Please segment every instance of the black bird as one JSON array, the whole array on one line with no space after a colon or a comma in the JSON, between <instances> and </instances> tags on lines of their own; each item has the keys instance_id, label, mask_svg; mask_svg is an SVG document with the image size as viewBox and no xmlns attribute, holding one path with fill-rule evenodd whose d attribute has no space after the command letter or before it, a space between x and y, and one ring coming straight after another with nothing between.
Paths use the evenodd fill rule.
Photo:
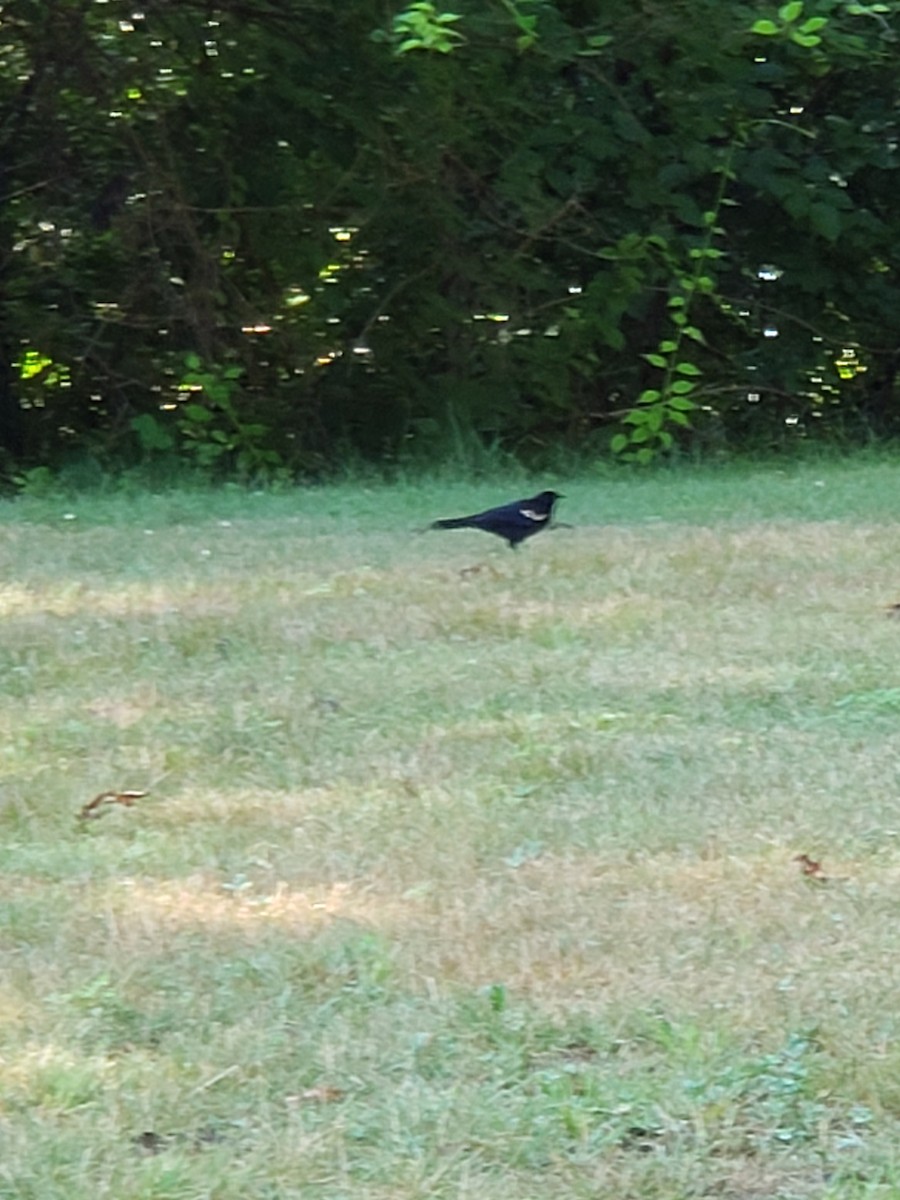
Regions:
<instances>
[{"instance_id":1,"label":"black bird","mask_svg":"<svg viewBox=\"0 0 900 1200\"><path fill-rule=\"evenodd\" d=\"M438 529L472 528L482 530L504 538L512 549L516 549L519 543L548 527L551 522L554 505L563 496L549 489L529 499L524 499L468 516L434 521L429 528Z\"/></svg>"}]
</instances>

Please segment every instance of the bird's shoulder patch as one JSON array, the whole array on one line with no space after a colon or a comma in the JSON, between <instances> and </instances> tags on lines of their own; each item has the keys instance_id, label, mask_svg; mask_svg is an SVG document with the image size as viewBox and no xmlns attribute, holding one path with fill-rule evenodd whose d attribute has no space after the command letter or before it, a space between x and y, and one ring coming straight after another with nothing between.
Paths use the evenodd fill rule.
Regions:
<instances>
[{"instance_id":1,"label":"bird's shoulder patch","mask_svg":"<svg viewBox=\"0 0 900 1200\"><path fill-rule=\"evenodd\" d=\"M549 513L538 513L531 509L524 508L519 510L521 515L533 521L545 521L549 518Z\"/></svg>"}]
</instances>

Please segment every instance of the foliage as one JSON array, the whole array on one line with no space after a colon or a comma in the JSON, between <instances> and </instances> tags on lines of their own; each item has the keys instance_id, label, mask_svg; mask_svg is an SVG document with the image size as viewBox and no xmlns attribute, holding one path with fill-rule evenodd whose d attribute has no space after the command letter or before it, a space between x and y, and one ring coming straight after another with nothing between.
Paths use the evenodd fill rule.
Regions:
<instances>
[{"instance_id":1,"label":"foliage","mask_svg":"<svg viewBox=\"0 0 900 1200\"><path fill-rule=\"evenodd\" d=\"M219 472L314 471L352 450L372 458L435 454L461 436L535 456L562 439L643 461L682 444L765 444L790 433L895 434L899 290L890 268L898 235L896 17L889 5L795 0L780 6L717 0L610 0L599 9L576 0L466 0L452 8L416 1L387 16L375 0L237 3L50 0L5 0L0 6L0 328L0 436L9 469L60 462L76 447L111 462L176 452ZM186 355L228 392L199 401L184 388Z\"/></svg>"},{"instance_id":2,"label":"foliage","mask_svg":"<svg viewBox=\"0 0 900 1200\"><path fill-rule=\"evenodd\" d=\"M438 13L433 5L425 0L420 0L394 17L392 24L393 32L396 38L396 53L401 54L414 50L430 50L447 54L466 39L459 31L452 28L452 24L460 20L460 15L453 13Z\"/></svg>"}]
</instances>

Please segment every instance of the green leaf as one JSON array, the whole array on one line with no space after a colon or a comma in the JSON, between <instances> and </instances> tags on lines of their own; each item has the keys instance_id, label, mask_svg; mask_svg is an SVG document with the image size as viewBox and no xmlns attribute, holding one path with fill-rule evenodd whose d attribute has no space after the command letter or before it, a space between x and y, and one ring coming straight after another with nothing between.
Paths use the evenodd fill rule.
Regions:
<instances>
[{"instance_id":1,"label":"green leaf","mask_svg":"<svg viewBox=\"0 0 900 1200\"><path fill-rule=\"evenodd\" d=\"M818 35L812 34L809 35L798 32L792 32L790 35L792 41L796 44L805 47L811 47L820 44L822 40Z\"/></svg>"},{"instance_id":2,"label":"green leaf","mask_svg":"<svg viewBox=\"0 0 900 1200\"><path fill-rule=\"evenodd\" d=\"M762 19L755 22L751 27L751 32L763 36L772 36L779 34L779 27L772 21L768 19Z\"/></svg>"},{"instance_id":3,"label":"green leaf","mask_svg":"<svg viewBox=\"0 0 900 1200\"><path fill-rule=\"evenodd\" d=\"M616 107L612 114L612 125L615 131L623 141L630 144L647 145L652 141L651 135L631 112Z\"/></svg>"},{"instance_id":4,"label":"green leaf","mask_svg":"<svg viewBox=\"0 0 900 1200\"><path fill-rule=\"evenodd\" d=\"M662 406L657 406L647 410L646 415L646 427L648 431L656 433L661 429L665 414Z\"/></svg>"},{"instance_id":5,"label":"green leaf","mask_svg":"<svg viewBox=\"0 0 900 1200\"><path fill-rule=\"evenodd\" d=\"M813 33L825 27L828 23L828 18L822 17L812 17L803 22L799 27L799 32L807 34Z\"/></svg>"},{"instance_id":6,"label":"green leaf","mask_svg":"<svg viewBox=\"0 0 900 1200\"><path fill-rule=\"evenodd\" d=\"M654 389L645 389L639 396L637 402L640 404L651 404L659 401L662 397L661 391Z\"/></svg>"},{"instance_id":7,"label":"green leaf","mask_svg":"<svg viewBox=\"0 0 900 1200\"><path fill-rule=\"evenodd\" d=\"M680 374L690 376L700 376L702 373L701 369L691 362L684 361L675 365L675 371Z\"/></svg>"},{"instance_id":8,"label":"green leaf","mask_svg":"<svg viewBox=\"0 0 900 1200\"><path fill-rule=\"evenodd\" d=\"M809 210L809 219L814 230L828 241L833 243L839 237L841 230L841 217L839 211L831 205L818 201L811 204Z\"/></svg>"},{"instance_id":9,"label":"green leaf","mask_svg":"<svg viewBox=\"0 0 900 1200\"><path fill-rule=\"evenodd\" d=\"M682 331L684 336L693 340L701 344L706 345L706 339L702 330L694 326L686 325Z\"/></svg>"},{"instance_id":10,"label":"green leaf","mask_svg":"<svg viewBox=\"0 0 900 1200\"><path fill-rule=\"evenodd\" d=\"M801 15L804 5L802 0L789 0L789 2L781 6L778 11L779 18L786 23L792 23Z\"/></svg>"},{"instance_id":11,"label":"green leaf","mask_svg":"<svg viewBox=\"0 0 900 1200\"><path fill-rule=\"evenodd\" d=\"M171 449L174 445L174 439L155 417L148 413L143 413L132 418L130 424L144 450L156 450L163 451Z\"/></svg>"},{"instance_id":12,"label":"green leaf","mask_svg":"<svg viewBox=\"0 0 900 1200\"><path fill-rule=\"evenodd\" d=\"M665 340L659 343L659 351L662 353L671 353L677 349L677 343L670 340Z\"/></svg>"},{"instance_id":13,"label":"green leaf","mask_svg":"<svg viewBox=\"0 0 900 1200\"><path fill-rule=\"evenodd\" d=\"M682 413L695 410L697 406L694 401L685 396L672 395L668 401L669 416L674 420L674 412Z\"/></svg>"},{"instance_id":14,"label":"green leaf","mask_svg":"<svg viewBox=\"0 0 900 1200\"><path fill-rule=\"evenodd\" d=\"M629 438L624 433L617 433L610 439L610 448L613 454L620 454L629 444Z\"/></svg>"},{"instance_id":15,"label":"green leaf","mask_svg":"<svg viewBox=\"0 0 900 1200\"><path fill-rule=\"evenodd\" d=\"M631 432L631 438L633 441L636 436L637 431L647 425L647 415L651 410L648 408L632 408L630 413L625 413L622 419L622 425L633 425L636 427Z\"/></svg>"},{"instance_id":16,"label":"green leaf","mask_svg":"<svg viewBox=\"0 0 900 1200\"><path fill-rule=\"evenodd\" d=\"M196 353L190 352L186 354L184 359L186 367L191 371L196 371L201 370L202 362L199 356Z\"/></svg>"},{"instance_id":17,"label":"green leaf","mask_svg":"<svg viewBox=\"0 0 900 1200\"><path fill-rule=\"evenodd\" d=\"M695 390L696 384L687 380L676 380L671 383L670 388L671 393L676 396L685 395L694 390Z\"/></svg>"},{"instance_id":18,"label":"green leaf","mask_svg":"<svg viewBox=\"0 0 900 1200\"><path fill-rule=\"evenodd\" d=\"M646 353L641 356L651 365L663 369L667 366L667 361L662 355L654 353Z\"/></svg>"},{"instance_id":19,"label":"green leaf","mask_svg":"<svg viewBox=\"0 0 900 1200\"><path fill-rule=\"evenodd\" d=\"M201 462L212 463L217 461L221 458L229 451L230 447L213 442L207 442L198 446L196 452Z\"/></svg>"},{"instance_id":20,"label":"green leaf","mask_svg":"<svg viewBox=\"0 0 900 1200\"><path fill-rule=\"evenodd\" d=\"M183 415L190 420L199 423L207 423L213 420L213 415L209 409L197 404L187 404L182 409Z\"/></svg>"}]
</instances>

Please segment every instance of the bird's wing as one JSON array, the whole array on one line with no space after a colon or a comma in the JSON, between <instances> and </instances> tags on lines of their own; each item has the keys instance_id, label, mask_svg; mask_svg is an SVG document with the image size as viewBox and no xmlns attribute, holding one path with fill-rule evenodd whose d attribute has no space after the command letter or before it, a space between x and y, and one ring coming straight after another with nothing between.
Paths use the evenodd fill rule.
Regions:
<instances>
[{"instance_id":1,"label":"bird's wing","mask_svg":"<svg viewBox=\"0 0 900 1200\"><path fill-rule=\"evenodd\" d=\"M533 521L541 522L549 519L550 513L540 513L533 510L533 509L522 508L518 510L521 515Z\"/></svg>"}]
</instances>

